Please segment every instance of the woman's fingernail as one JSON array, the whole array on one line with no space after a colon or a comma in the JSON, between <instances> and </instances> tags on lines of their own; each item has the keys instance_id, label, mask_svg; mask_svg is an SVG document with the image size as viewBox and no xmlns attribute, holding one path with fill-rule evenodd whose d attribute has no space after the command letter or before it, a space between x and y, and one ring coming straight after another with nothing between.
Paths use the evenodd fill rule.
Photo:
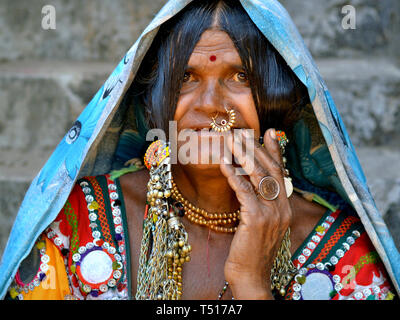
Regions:
<instances>
[{"instance_id":1,"label":"woman's fingernail","mask_svg":"<svg viewBox=\"0 0 400 320\"><path fill-rule=\"evenodd\" d=\"M276 137L276 133L275 129L270 129L270 133L269 131L270 137L274 140L278 139Z\"/></svg>"}]
</instances>

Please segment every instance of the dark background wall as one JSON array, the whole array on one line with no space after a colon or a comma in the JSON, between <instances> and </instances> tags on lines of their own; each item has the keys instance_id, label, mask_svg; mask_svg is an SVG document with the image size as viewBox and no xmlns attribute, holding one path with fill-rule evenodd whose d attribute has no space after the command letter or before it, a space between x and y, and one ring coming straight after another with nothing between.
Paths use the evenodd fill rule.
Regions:
<instances>
[{"instance_id":1,"label":"dark background wall","mask_svg":"<svg viewBox=\"0 0 400 320\"><path fill-rule=\"evenodd\" d=\"M164 0L2 0L0 4L0 256L3 251L18 208L31 181L79 114L136 39L165 2ZM354 0L350 1L330 0L282 0L282 4L287 8L316 61L347 127L358 154L377 204L393 233L396 243L400 243L400 26L400 2L396 0ZM46 30L42 28L42 8L46 5L53 5L56 10L56 30ZM356 29L344 29L341 22L345 15L340 12L345 5L352 5L356 10Z\"/></svg>"}]
</instances>

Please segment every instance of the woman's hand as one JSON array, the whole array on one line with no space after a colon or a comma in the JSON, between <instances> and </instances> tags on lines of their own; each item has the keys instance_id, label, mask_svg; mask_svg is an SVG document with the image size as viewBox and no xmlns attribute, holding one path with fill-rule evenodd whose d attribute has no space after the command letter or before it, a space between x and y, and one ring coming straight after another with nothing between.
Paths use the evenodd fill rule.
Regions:
<instances>
[{"instance_id":1,"label":"woman's hand","mask_svg":"<svg viewBox=\"0 0 400 320\"><path fill-rule=\"evenodd\" d=\"M222 173L226 176L231 187L235 192L240 205L240 223L232 241L229 254L224 269L226 279L229 283L234 297L238 299L273 299L270 288L270 271L273 267L274 259L292 219L292 211L286 194L283 176L283 166L281 153L274 129L268 129L264 136L264 147L254 140L254 156L249 152L244 153L246 143L240 141L249 142L251 138L243 134L243 139L226 139L227 145L248 176L236 175L236 168L225 159L221 166ZM260 181L264 176L273 176L280 184L280 193L275 200L265 200L262 196L257 194ZM246 134L247 129L242 131Z\"/></svg>"}]
</instances>

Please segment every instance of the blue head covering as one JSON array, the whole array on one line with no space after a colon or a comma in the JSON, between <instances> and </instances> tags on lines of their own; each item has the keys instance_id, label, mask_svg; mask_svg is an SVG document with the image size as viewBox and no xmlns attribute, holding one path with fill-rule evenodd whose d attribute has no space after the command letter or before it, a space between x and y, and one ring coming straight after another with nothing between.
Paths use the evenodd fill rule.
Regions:
<instances>
[{"instance_id":1,"label":"blue head covering","mask_svg":"<svg viewBox=\"0 0 400 320\"><path fill-rule=\"evenodd\" d=\"M124 106L124 97L132 82L138 69L160 26L188 5L193 0L169 0L149 24L78 118L29 187L18 213L2 258L0 269L0 298L4 296L21 262L30 252L36 239L57 216L67 199L77 179L83 176L107 173L114 168L118 158L114 156L117 145L121 154L135 146L132 156L142 148L145 129L140 120L141 115L134 110L137 130L131 134L127 134L128 139L121 139L121 126L123 115L128 112ZM301 37L286 10L275 0L239 0L243 7L258 28L281 55L303 84L307 87L312 107L312 114L322 138L323 143L317 152L310 154L309 147L314 135L301 120L295 127L296 137L297 158L291 171L295 176L321 187L331 187L356 210L372 242L380 256L398 293L400 276L400 255L370 193L361 167L352 144L330 94L314 62Z\"/></svg>"}]
</instances>

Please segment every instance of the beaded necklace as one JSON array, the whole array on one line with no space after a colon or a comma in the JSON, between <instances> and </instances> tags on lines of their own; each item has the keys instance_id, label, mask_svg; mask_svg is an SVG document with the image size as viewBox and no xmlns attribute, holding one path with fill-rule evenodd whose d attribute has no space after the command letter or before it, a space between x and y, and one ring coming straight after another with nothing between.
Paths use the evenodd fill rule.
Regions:
<instances>
[{"instance_id":1,"label":"beaded necklace","mask_svg":"<svg viewBox=\"0 0 400 320\"><path fill-rule=\"evenodd\" d=\"M197 207L184 198L178 189L176 184L171 177L172 186L171 193L172 198L177 201L177 204L175 205L181 213L181 216L185 215L189 221L202 226L205 226L216 232L235 233L237 229L237 225L240 219L240 209L230 213L209 213L203 209ZM233 227L228 227L228 225L232 225L233 222L236 225Z\"/></svg>"}]
</instances>

